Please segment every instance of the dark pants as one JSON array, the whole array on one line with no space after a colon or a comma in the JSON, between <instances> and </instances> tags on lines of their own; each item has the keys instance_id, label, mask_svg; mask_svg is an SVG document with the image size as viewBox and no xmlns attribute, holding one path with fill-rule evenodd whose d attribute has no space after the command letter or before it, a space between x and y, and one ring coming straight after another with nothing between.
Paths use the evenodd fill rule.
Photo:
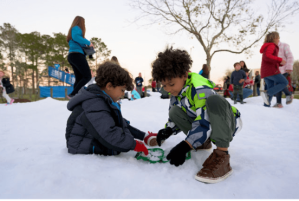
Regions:
<instances>
[{"instance_id":1,"label":"dark pants","mask_svg":"<svg viewBox=\"0 0 299 201\"><path fill-rule=\"evenodd\" d=\"M238 85L234 85L233 88L233 100L236 101L237 99L238 94L241 102L242 100L243 102L243 86L241 85L242 86Z\"/></svg>"},{"instance_id":2,"label":"dark pants","mask_svg":"<svg viewBox=\"0 0 299 201\"><path fill-rule=\"evenodd\" d=\"M78 93L78 92L91 78L91 71L86 59L85 55L84 55L80 53L70 53L68 56L68 61L72 67L75 75L74 91L69 95L74 95Z\"/></svg>"},{"instance_id":3,"label":"dark pants","mask_svg":"<svg viewBox=\"0 0 299 201\"><path fill-rule=\"evenodd\" d=\"M156 89L154 88L152 88L152 92L156 92Z\"/></svg>"},{"instance_id":4,"label":"dark pants","mask_svg":"<svg viewBox=\"0 0 299 201\"><path fill-rule=\"evenodd\" d=\"M230 143L233 139L233 135L236 129L236 124L235 118L231 106L225 98L221 96L217 95L212 95L207 98L206 102L206 106L212 131L210 137L211 140L215 143L217 147L228 148ZM194 119L188 116L181 108L177 106L173 106L169 112L169 117L175 124L178 128L186 134L192 129L192 124Z\"/></svg>"},{"instance_id":5,"label":"dark pants","mask_svg":"<svg viewBox=\"0 0 299 201\"><path fill-rule=\"evenodd\" d=\"M283 91L287 97L288 96L292 94L288 89L286 86L284 89L276 94L277 103L281 104L282 94ZM284 73L283 76L286 77L290 74L287 73Z\"/></svg>"}]
</instances>

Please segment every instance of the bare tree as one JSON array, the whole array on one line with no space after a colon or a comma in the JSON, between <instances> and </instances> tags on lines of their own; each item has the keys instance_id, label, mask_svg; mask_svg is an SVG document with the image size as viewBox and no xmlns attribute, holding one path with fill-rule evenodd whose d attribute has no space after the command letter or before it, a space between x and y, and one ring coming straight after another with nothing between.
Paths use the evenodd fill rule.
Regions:
<instances>
[{"instance_id":1,"label":"bare tree","mask_svg":"<svg viewBox=\"0 0 299 201\"><path fill-rule=\"evenodd\" d=\"M132 0L131 7L141 10L142 14L136 18L136 21L144 18L149 20L150 24L160 24L174 26L178 28L170 34L175 34L181 31L186 31L198 40L206 54L207 64L211 70L211 60L216 53L223 52L228 52L236 54L246 53L250 54L250 49L267 34L269 30L274 29L276 30L283 25L290 16L297 14L299 10L299 6L298 2L291 0L272 0L272 4L268 6L268 10L260 14L256 14L256 12L252 7L253 0ZM227 45L230 48L222 48Z\"/></svg>"}]
</instances>

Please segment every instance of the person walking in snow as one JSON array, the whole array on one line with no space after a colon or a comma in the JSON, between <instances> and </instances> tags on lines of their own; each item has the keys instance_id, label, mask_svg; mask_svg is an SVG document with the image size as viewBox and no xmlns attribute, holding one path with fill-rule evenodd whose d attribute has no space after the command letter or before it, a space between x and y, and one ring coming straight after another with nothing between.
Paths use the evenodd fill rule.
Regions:
<instances>
[{"instance_id":1,"label":"person walking in snow","mask_svg":"<svg viewBox=\"0 0 299 201\"><path fill-rule=\"evenodd\" d=\"M137 91L142 98L143 96L142 89L142 85L143 79L141 75L141 73L139 73L139 76L135 78L135 82L137 90Z\"/></svg>"},{"instance_id":2,"label":"person walking in snow","mask_svg":"<svg viewBox=\"0 0 299 201\"><path fill-rule=\"evenodd\" d=\"M208 80L196 73L189 72L192 62L189 54L184 50L174 49L171 47L159 53L157 58L152 64L152 77L156 80L161 82L165 90L172 94L170 101L169 112L169 117L168 121L163 129L159 130L157 137L157 142L160 147L162 142L171 136L183 131L187 136L184 140L171 149L170 153L166 157L170 162L171 165L180 166L185 162L186 154L191 150L203 150L212 148L211 140L217 147L204 163L202 168L195 176L196 180L207 183L214 183L222 181L232 174L232 169L230 165L230 156L228 152L229 145L232 140L234 135L241 130L241 122L240 113L235 107L231 106L225 98L217 94L213 89L215 85L212 81Z\"/></svg>"},{"instance_id":3,"label":"person walking in snow","mask_svg":"<svg viewBox=\"0 0 299 201\"><path fill-rule=\"evenodd\" d=\"M261 74L261 78L264 78L264 80L267 86L267 90L265 90L261 94L262 97L264 101L264 106L266 107L270 107L272 98L274 95L281 91L287 86L288 82L286 78L280 73L279 67L280 65L282 66L286 64L286 61L282 58L278 57L279 48L278 46L280 38L278 32L271 32L266 35L263 46L261 47L260 52L262 55ZM286 98L288 101L291 97L290 96Z\"/></svg>"},{"instance_id":4,"label":"person walking in snow","mask_svg":"<svg viewBox=\"0 0 299 201\"><path fill-rule=\"evenodd\" d=\"M129 72L114 62L107 61L99 66L96 72L96 84L92 84L87 87L82 87L76 96L74 97L68 102L67 107L72 112L68 119L65 137L66 137L68 152L72 154L88 154L115 155L132 150L139 152L143 152L147 155L148 151L144 144L151 146L157 145L156 136L158 134L146 133L139 130L130 125L130 122L123 118L120 106L117 102L124 94L125 90L132 90L133 86L133 81L129 74Z\"/></svg>"},{"instance_id":5,"label":"person walking in snow","mask_svg":"<svg viewBox=\"0 0 299 201\"><path fill-rule=\"evenodd\" d=\"M10 85L11 85L9 81L9 78L5 77L5 75L4 71L0 71L0 88L2 88L2 95L6 100L7 101L6 105L10 105L13 104L14 100L14 99L9 97L8 93L12 93L14 91L8 91L7 92L6 87L9 87L13 89Z\"/></svg>"},{"instance_id":6,"label":"person walking in snow","mask_svg":"<svg viewBox=\"0 0 299 201\"><path fill-rule=\"evenodd\" d=\"M284 107L283 106L281 101L282 97L282 92L284 92L286 96L286 104L288 104L292 103L292 97L293 99L292 92L291 81L290 74L292 73L293 69L293 65L294 59L291 51L289 45L285 43L279 42L278 45L279 49L278 56L279 57L286 61L286 64L282 66L279 67L280 72L283 76L287 78L288 82L288 86L286 87L281 91L276 94L276 98L277 102L276 103L273 107L280 108Z\"/></svg>"},{"instance_id":7,"label":"person walking in snow","mask_svg":"<svg viewBox=\"0 0 299 201\"><path fill-rule=\"evenodd\" d=\"M79 89L83 87L84 85L90 81L92 77L90 68L86 59L86 55L85 55L83 50L82 47L86 46L93 47L93 45L90 41L85 38L85 34L86 30L85 25L85 21L84 17L76 16L69 30L67 37L67 41L70 47L68 57L67 56L68 61L72 67L74 72L75 78L74 88L73 90L68 96L69 99L76 95L78 93Z\"/></svg>"}]
</instances>

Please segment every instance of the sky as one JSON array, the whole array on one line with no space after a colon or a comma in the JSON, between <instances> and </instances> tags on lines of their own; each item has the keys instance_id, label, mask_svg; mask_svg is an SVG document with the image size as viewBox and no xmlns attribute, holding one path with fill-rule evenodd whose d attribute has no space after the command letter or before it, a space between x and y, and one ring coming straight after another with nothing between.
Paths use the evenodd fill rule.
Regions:
<instances>
[{"instance_id":1,"label":"sky","mask_svg":"<svg viewBox=\"0 0 299 201\"><path fill-rule=\"evenodd\" d=\"M35 31L45 34L53 35L53 33L61 32L67 34L73 20L78 15L85 18L86 28L86 38L89 39L96 37L101 38L111 51L111 56L116 56L123 67L127 68L135 78L140 71L143 77L146 81L151 79L151 64L159 52L163 51L167 45L171 45L175 48L187 50L193 59L192 72L199 72L206 61L206 56L200 43L195 39L191 39L191 36L186 33L181 33L174 35L167 34L167 30L163 25L142 26L146 21L140 21L137 23L132 23L137 16L141 13L129 6L130 0L89 0L85 1L73 0L0 0L0 26L4 23L9 23L15 27L20 33L29 33ZM254 54L250 57L244 54L218 53L212 58L210 77L216 83L223 83L220 81L224 74L226 69L233 69L233 63L243 60L245 61L249 69L256 69L260 68L261 60L261 54L258 53L262 43L262 39L253 50ZM290 24L286 24L284 29L280 33L280 37L281 41L289 44L295 59L299 60L299 43L298 39L299 29L299 22L295 20L296 16L289 19ZM261 1L255 1L255 6L262 12ZM268 0L263 0L264 3Z\"/></svg>"}]
</instances>

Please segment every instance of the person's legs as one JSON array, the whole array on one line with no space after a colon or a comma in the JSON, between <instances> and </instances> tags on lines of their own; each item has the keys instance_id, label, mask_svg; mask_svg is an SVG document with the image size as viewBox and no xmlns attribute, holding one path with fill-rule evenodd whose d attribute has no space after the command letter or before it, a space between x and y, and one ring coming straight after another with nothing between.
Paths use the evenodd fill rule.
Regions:
<instances>
[{"instance_id":1,"label":"person's legs","mask_svg":"<svg viewBox=\"0 0 299 201\"><path fill-rule=\"evenodd\" d=\"M206 103L207 111L212 129L212 132L210 137L212 142L216 144L217 148L213 152L206 160L203 164L203 168L195 175L195 179L206 183L216 183L221 181L225 179L232 174L232 169L230 165L230 156L227 151L230 142L232 141L234 132L235 132L236 128L235 118L230 104L221 96L216 95L212 95L207 99Z\"/></svg>"},{"instance_id":2,"label":"person's legs","mask_svg":"<svg viewBox=\"0 0 299 201\"><path fill-rule=\"evenodd\" d=\"M268 89L267 90L267 94L271 97L281 91L287 86L288 82L286 78L282 75L281 74L277 74L277 75L270 76L265 78L265 80L267 84Z\"/></svg>"},{"instance_id":3,"label":"person's legs","mask_svg":"<svg viewBox=\"0 0 299 201\"><path fill-rule=\"evenodd\" d=\"M251 95L253 94L253 90L248 88L243 88L243 94L242 92L243 96L243 100L247 98Z\"/></svg>"},{"instance_id":4,"label":"person's legs","mask_svg":"<svg viewBox=\"0 0 299 201\"><path fill-rule=\"evenodd\" d=\"M3 90L2 95L6 100L9 105L11 101L12 100L6 92L5 88L3 86Z\"/></svg>"},{"instance_id":5,"label":"person's legs","mask_svg":"<svg viewBox=\"0 0 299 201\"><path fill-rule=\"evenodd\" d=\"M76 80L76 85L74 85L74 89L71 95L73 95L77 94L80 89L91 79L91 72L85 56L85 55L78 53L71 53L70 55L69 53L68 59L73 68L75 74ZM78 79L77 77L78 75Z\"/></svg>"},{"instance_id":6,"label":"person's legs","mask_svg":"<svg viewBox=\"0 0 299 201\"><path fill-rule=\"evenodd\" d=\"M174 122L177 127L186 134L191 130L193 121L194 121L194 118L189 117L181 108L177 106L174 106L170 109L169 114L169 118L170 118L172 122Z\"/></svg>"},{"instance_id":7,"label":"person's legs","mask_svg":"<svg viewBox=\"0 0 299 201\"><path fill-rule=\"evenodd\" d=\"M181 108L177 106L173 106L169 112L169 118L174 122L177 127L187 135L188 133L192 128L192 123L193 123L195 118L192 118L187 115ZM196 148L196 150L201 150L208 149L212 148L211 140L209 139L207 139L202 145Z\"/></svg>"},{"instance_id":8,"label":"person's legs","mask_svg":"<svg viewBox=\"0 0 299 201\"><path fill-rule=\"evenodd\" d=\"M257 92L257 95L260 96L260 88L258 87L256 88ZM244 96L244 95L243 94L243 96Z\"/></svg>"},{"instance_id":9,"label":"person's legs","mask_svg":"<svg viewBox=\"0 0 299 201\"><path fill-rule=\"evenodd\" d=\"M137 91L139 94L141 98L142 96L142 87L137 86Z\"/></svg>"}]
</instances>

